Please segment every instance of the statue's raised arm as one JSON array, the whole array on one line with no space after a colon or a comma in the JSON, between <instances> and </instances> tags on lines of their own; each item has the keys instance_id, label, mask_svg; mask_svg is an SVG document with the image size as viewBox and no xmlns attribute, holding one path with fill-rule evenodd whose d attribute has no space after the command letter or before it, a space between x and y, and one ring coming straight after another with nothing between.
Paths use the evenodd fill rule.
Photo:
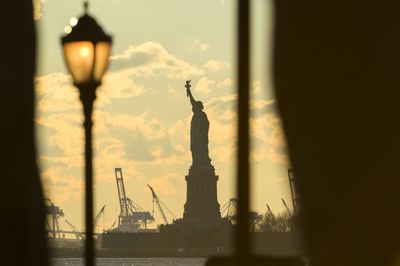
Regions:
<instances>
[{"instance_id":1,"label":"statue's raised arm","mask_svg":"<svg viewBox=\"0 0 400 266\"><path fill-rule=\"evenodd\" d=\"M194 106L196 101L193 97L190 89L191 87L191 83L190 85L191 80L187 80L186 83L185 88L186 86L187 91L187 95L190 99L192 106L193 108Z\"/></svg>"}]
</instances>

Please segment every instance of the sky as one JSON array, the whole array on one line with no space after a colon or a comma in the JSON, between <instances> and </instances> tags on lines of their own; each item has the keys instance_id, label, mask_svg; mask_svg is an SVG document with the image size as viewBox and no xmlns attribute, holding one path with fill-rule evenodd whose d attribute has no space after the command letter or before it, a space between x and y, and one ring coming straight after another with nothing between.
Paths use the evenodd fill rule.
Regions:
<instances>
[{"instance_id":1,"label":"sky","mask_svg":"<svg viewBox=\"0 0 400 266\"><path fill-rule=\"evenodd\" d=\"M107 205L103 221L98 229L108 229L119 214L118 196L113 168L122 167L127 196L148 211L153 212L152 198L146 184L152 185L159 197L177 217L182 217L186 194L185 176L191 164L189 133L192 111L184 86L187 79L192 79L192 91L195 99L203 101L210 124L209 139L210 156L218 176L218 199L221 206L235 196L235 168L237 111L236 64L236 23L235 0L91 0L88 12L96 18L105 31L113 36L113 45L109 68L97 93L94 115L94 149L95 209L97 213L103 205ZM37 23L39 59L36 81L37 109L36 122L40 171L46 197L62 208L66 219L79 228L83 228L83 117L77 89L73 87L62 57L60 38L71 17L79 17L83 13L82 0L35 0L35 18ZM252 147L251 156L252 170L251 209L264 214L267 202L275 213L283 209L281 198L291 203L287 172L289 165L285 139L274 96L271 75L271 29L273 22L270 2L254 1L252 24L253 41L252 46L253 70L251 79L251 133ZM163 222L156 208L154 226Z\"/></svg>"}]
</instances>

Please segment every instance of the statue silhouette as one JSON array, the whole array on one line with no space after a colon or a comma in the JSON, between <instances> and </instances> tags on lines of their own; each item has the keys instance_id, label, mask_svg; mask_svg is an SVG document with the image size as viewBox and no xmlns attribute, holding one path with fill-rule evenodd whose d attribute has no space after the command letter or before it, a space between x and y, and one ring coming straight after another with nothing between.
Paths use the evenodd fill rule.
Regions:
<instances>
[{"instance_id":1,"label":"statue silhouette","mask_svg":"<svg viewBox=\"0 0 400 266\"><path fill-rule=\"evenodd\" d=\"M192 154L192 166L196 168L196 167L209 166L211 161L209 154L208 145L208 141L209 121L205 112L203 111L204 107L202 101L196 101L193 97L190 88L191 87L190 82L192 80L187 80L185 86L187 90L187 95L190 99L192 106L193 116L191 121L190 140L190 146Z\"/></svg>"}]
</instances>

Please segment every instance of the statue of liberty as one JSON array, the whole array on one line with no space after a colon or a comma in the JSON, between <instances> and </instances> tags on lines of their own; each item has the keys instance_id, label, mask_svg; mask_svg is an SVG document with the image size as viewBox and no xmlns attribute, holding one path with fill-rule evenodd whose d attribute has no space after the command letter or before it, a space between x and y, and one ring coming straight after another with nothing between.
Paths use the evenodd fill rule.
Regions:
<instances>
[{"instance_id":1,"label":"statue of liberty","mask_svg":"<svg viewBox=\"0 0 400 266\"><path fill-rule=\"evenodd\" d=\"M209 121L205 112L203 111L204 107L202 101L196 101L193 97L190 88L190 80L187 80L185 86L187 90L187 95L190 99L192 106L193 116L191 121L190 138L190 146L192 154L192 166L195 167L210 166L211 160L209 156L208 143Z\"/></svg>"}]
</instances>

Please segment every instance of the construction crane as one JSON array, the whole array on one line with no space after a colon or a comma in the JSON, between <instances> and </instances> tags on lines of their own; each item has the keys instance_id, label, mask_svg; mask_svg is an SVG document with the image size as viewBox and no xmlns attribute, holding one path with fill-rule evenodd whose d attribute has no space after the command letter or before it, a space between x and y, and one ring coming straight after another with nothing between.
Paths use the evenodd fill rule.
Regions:
<instances>
[{"instance_id":1,"label":"construction crane","mask_svg":"<svg viewBox=\"0 0 400 266\"><path fill-rule=\"evenodd\" d=\"M281 198L283 204L288 214L289 213L290 215L291 212L288 206L283 198Z\"/></svg>"},{"instance_id":2,"label":"construction crane","mask_svg":"<svg viewBox=\"0 0 400 266\"><path fill-rule=\"evenodd\" d=\"M59 219L56 219L56 223L57 231L60 233L58 234L62 234L62 238L65 238L65 234L61 228L60 224L59 223Z\"/></svg>"},{"instance_id":3,"label":"construction crane","mask_svg":"<svg viewBox=\"0 0 400 266\"><path fill-rule=\"evenodd\" d=\"M147 185L149 188L152 194L153 202L153 216L154 214L154 204L155 202L163 219L165 224L169 224L168 220L162 207L163 205L169 213L176 219L175 215L169 209L158 197L154 191L154 189L149 185Z\"/></svg>"},{"instance_id":4,"label":"construction crane","mask_svg":"<svg viewBox=\"0 0 400 266\"><path fill-rule=\"evenodd\" d=\"M96 230L96 228L99 224L100 219L104 214L105 209L106 205L104 205L96 216L94 222L94 226L93 226Z\"/></svg>"},{"instance_id":5,"label":"construction crane","mask_svg":"<svg viewBox=\"0 0 400 266\"><path fill-rule=\"evenodd\" d=\"M65 218L65 221L70 227L72 231L73 232L74 232L77 239L81 238L83 240L84 238L84 234L80 232L79 231L76 227L67 220Z\"/></svg>"},{"instance_id":6,"label":"construction crane","mask_svg":"<svg viewBox=\"0 0 400 266\"><path fill-rule=\"evenodd\" d=\"M120 213L118 217L118 225L117 230L124 232L136 232L139 230L140 226L144 224L145 230L147 227L147 221L153 221L154 219L152 215L147 211L146 211L137 204L135 203L129 198L126 195L123 177L121 168L115 168L115 173L118 193L120 208Z\"/></svg>"},{"instance_id":7,"label":"construction crane","mask_svg":"<svg viewBox=\"0 0 400 266\"><path fill-rule=\"evenodd\" d=\"M65 236L60 229L59 222L59 218L64 216L63 210L59 207L54 205L52 201L49 199L45 199L46 215L47 216L46 223L46 229L49 235L53 238L61 238L61 233L63 238Z\"/></svg>"},{"instance_id":8,"label":"construction crane","mask_svg":"<svg viewBox=\"0 0 400 266\"><path fill-rule=\"evenodd\" d=\"M143 225L144 229L147 229L147 221L154 221L154 219L152 215L147 211L146 211L140 206L134 202L129 198L127 198L128 208L129 212L131 213L132 217L140 223L140 225Z\"/></svg>"},{"instance_id":9,"label":"construction crane","mask_svg":"<svg viewBox=\"0 0 400 266\"><path fill-rule=\"evenodd\" d=\"M274 214L273 213L273 212L269 205L267 204L266 203L267 208L267 212Z\"/></svg>"},{"instance_id":10,"label":"construction crane","mask_svg":"<svg viewBox=\"0 0 400 266\"><path fill-rule=\"evenodd\" d=\"M229 219L232 223L236 223L237 215L238 204L238 200L236 198L232 198L220 208L221 215L224 217Z\"/></svg>"},{"instance_id":11,"label":"construction crane","mask_svg":"<svg viewBox=\"0 0 400 266\"><path fill-rule=\"evenodd\" d=\"M63 210L59 207L54 204L50 199L45 199L46 217L46 231L50 239L60 239L65 238L66 235L74 235L77 239L79 238L83 239L84 233L79 231L76 227L66 220L64 220L72 230L68 231L69 230L63 230L60 225L60 218L64 216Z\"/></svg>"},{"instance_id":12,"label":"construction crane","mask_svg":"<svg viewBox=\"0 0 400 266\"><path fill-rule=\"evenodd\" d=\"M291 168L289 168L288 171L288 175L290 187L291 195L292 199L293 209L295 214L298 213L301 208L300 200L299 196L299 192L296 183L296 176L294 170Z\"/></svg>"},{"instance_id":13,"label":"construction crane","mask_svg":"<svg viewBox=\"0 0 400 266\"><path fill-rule=\"evenodd\" d=\"M127 217L128 215L128 210L127 199L125 191L124 181L123 180L122 169L120 168L115 168L116 181L117 185L118 194L120 207L120 212L118 224L120 225L123 218L121 217Z\"/></svg>"},{"instance_id":14,"label":"construction crane","mask_svg":"<svg viewBox=\"0 0 400 266\"><path fill-rule=\"evenodd\" d=\"M116 218L110 228L113 229L117 221L117 220Z\"/></svg>"},{"instance_id":15,"label":"construction crane","mask_svg":"<svg viewBox=\"0 0 400 266\"><path fill-rule=\"evenodd\" d=\"M220 208L221 216L230 220L232 224L236 224L237 222L238 203L238 199L236 198L232 198ZM253 231L255 230L255 225L258 220L262 218L261 217L258 213L253 211L249 211L248 214L250 222L250 226L251 226L250 230Z\"/></svg>"}]
</instances>

